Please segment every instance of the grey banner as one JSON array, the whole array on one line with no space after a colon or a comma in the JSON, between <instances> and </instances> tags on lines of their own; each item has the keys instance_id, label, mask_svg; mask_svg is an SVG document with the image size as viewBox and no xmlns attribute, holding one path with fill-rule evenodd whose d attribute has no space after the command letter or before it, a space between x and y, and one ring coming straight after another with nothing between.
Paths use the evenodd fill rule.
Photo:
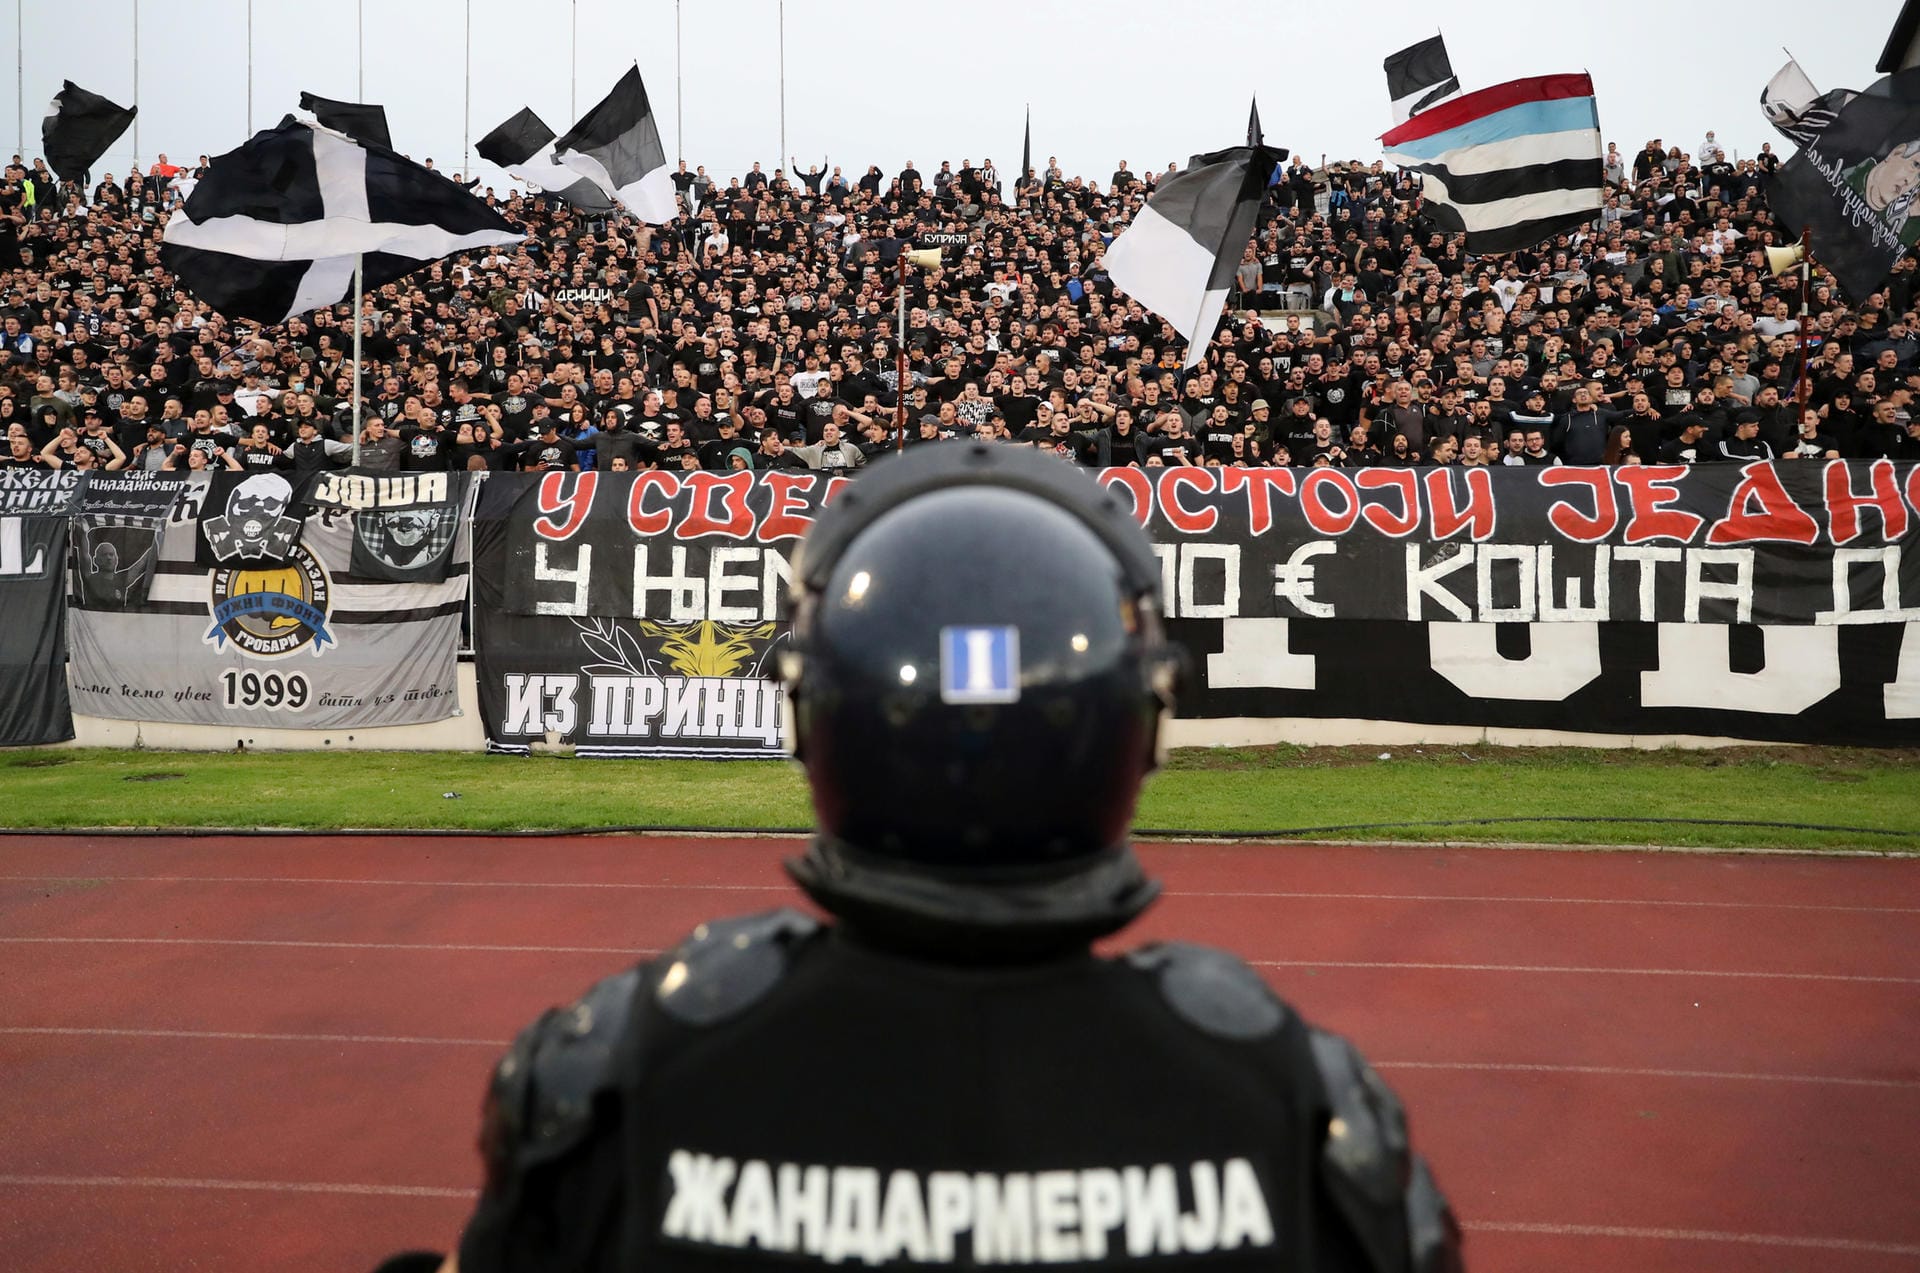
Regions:
<instances>
[{"instance_id":1,"label":"grey banner","mask_svg":"<svg viewBox=\"0 0 1920 1273\"><path fill-rule=\"evenodd\" d=\"M456 711L456 654L467 574L465 547L457 550L455 571L442 583L371 583L351 576L352 515L328 511L310 516L284 565L208 568L195 564L195 523L206 488L199 482L188 491L161 538L158 565L144 599L127 597L110 607L84 595L73 598L71 694L75 712L117 719L268 728L334 729L427 723L448 717Z\"/></svg>"}]
</instances>

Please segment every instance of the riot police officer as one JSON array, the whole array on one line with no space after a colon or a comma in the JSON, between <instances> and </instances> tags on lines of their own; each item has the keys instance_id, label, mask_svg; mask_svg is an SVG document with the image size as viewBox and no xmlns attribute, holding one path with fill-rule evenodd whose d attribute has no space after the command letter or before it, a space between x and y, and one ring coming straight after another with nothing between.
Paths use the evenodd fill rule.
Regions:
<instances>
[{"instance_id":1,"label":"riot police officer","mask_svg":"<svg viewBox=\"0 0 1920 1273\"><path fill-rule=\"evenodd\" d=\"M470 1273L516 1270L724 1270L874 1263L914 1268L1041 1263L1078 1268L1448 1271L1460 1268L1458 1228L1424 1164L1411 1154L1400 1103L1347 1042L1306 1024L1243 963L1220 951L1173 943L1097 958L1089 944L1126 926L1157 896L1126 838L1140 782L1152 769L1180 663L1161 622L1158 561L1124 504L1069 466L1021 448L956 443L878 464L823 513L795 559L790 648L780 666L819 833L788 872L835 923L787 910L701 925L673 952L604 981L527 1029L495 1069L483 1117L484 1191L449 1266Z\"/></svg>"}]
</instances>

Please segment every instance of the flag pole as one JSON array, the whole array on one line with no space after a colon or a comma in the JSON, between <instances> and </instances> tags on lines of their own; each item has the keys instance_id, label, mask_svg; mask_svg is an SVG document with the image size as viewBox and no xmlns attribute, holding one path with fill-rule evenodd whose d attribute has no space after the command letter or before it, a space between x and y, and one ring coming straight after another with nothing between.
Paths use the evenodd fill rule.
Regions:
<instances>
[{"instance_id":1,"label":"flag pole","mask_svg":"<svg viewBox=\"0 0 1920 1273\"><path fill-rule=\"evenodd\" d=\"M362 326L364 310L363 255L356 254L354 277L354 323L352 339L352 464L356 469L360 466L362 437L364 430L362 419L362 383L361 368L362 346Z\"/></svg>"},{"instance_id":2,"label":"flag pole","mask_svg":"<svg viewBox=\"0 0 1920 1273\"><path fill-rule=\"evenodd\" d=\"M357 100L365 101L364 82L364 0L357 0L356 7L357 88L356 93Z\"/></svg>"},{"instance_id":3,"label":"flag pole","mask_svg":"<svg viewBox=\"0 0 1920 1273\"><path fill-rule=\"evenodd\" d=\"M569 116L578 120L577 105L577 10L578 0L571 0L570 7L571 24L570 29L570 83Z\"/></svg>"},{"instance_id":4,"label":"flag pole","mask_svg":"<svg viewBox=\"0 0 1920 1273\"><path fill-rule=\"evenodd\" d=\"M471 157L470 136L471 108L471 16L472 0L467 0L464 7L465 17L465 39L463 57L463 79L464 87L463 110L463 160L461 174L462 178L470 178Z\"/></svg>"},{"instance_id":5,"label":"flag pole","mask_svg":"<svg viewBox=\"0 0 1920 1273\"><path fill-rule=\"evenodd\" d=\"M682 9L681 0L675 0L675 58L676 72L675 79L676 101L676 162L684 162L684 155L682 81L683 79L682 58L681 23Z\"/></svg>"},{"instance_id":6,"label":"flag pole","mask_svg":"<svg viewBox=\"0 0 1920 1273\"><path fill-rule=\"evenodd\" d=\"M253 0L247 0L246 19L247 70L246 75L246 128L249 138L253 135L252 123L253 93Z\"/></svg>"},{"instance_id":7,"label":"flag pole","mask_svg":"<svg viewBox=\"0 0 1920 1273\"><path fill-rule=\"evenodd\" d=\"M24 101L23 92L24 74L23 3L16 3L16 90L17 134L16 149L25 159L24 132Z\"/></svg>"},{"instance_id":8,"label":"flag pole","mask_svg":"<svg viewBox=\"0 0 1920 1273\"><path fill-rule=\"evenodd\" d=\"M1810 246L1811 226L1804 226L1801 238L1801 273L1800 302L1797 329L1797 347L1798 351L1794 397L1797 408L1804 410L1807 400L1808 305L1811 267ZM1796 418L1794 422L1796 438L1800 421Z\"/></svg>"},{"instance_id":9,"label":"flag pole","mask_svg":"<svg viewBox=\"0 0 1920 1273\"><path fill-rule=\"evenodd\" d=\"M907 426L908 364L905 342L906 330L906 300L907 256L904 246L897 260L897 334L896 367L897 374L895 424L897 453L903 453Z\"/></svg>"},{"instance_id":10,"label":"flag pole","mask_svg":"<svg viewBox=\"0 0 1920 1273\"><path fill-rule=\"evenodd\" d=\"M134 99L136 106L140 95L139 85L140 77L139 26L140 0L132 0L132 17L134 92ZM136 112L132 122L132 126L134 157L136 169L141 158L139 140L139 118ZM23 4L16 7L24 8Z\"/></svg>"}]
</instances>

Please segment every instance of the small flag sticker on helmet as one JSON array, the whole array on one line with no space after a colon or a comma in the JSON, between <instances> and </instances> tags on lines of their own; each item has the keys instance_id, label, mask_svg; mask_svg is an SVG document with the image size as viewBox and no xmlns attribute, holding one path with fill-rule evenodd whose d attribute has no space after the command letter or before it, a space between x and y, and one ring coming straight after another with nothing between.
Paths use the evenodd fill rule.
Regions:
<instances>
[{"instance_id":1,"label":"small flag sticker on helmet","mask_svg":"<svg viewBox=\"0 0 1920 1273\"><path fill-rule=\"evenodd\" d=\"M1008 626L991 627L951 626L941 630L941 697L944 702L962 704L1011 703L1020 699L1018 629Z\"/></svg>"}]
</instances>

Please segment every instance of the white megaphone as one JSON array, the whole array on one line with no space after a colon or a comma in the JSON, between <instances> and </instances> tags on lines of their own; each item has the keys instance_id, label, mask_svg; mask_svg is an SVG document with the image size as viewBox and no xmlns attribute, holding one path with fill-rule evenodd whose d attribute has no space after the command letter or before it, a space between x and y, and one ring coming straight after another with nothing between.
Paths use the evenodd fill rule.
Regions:
<instances>
[{"instance_id":1,"label":"white megaphone","mask_svg":"<svg viewBox=\"0 0 1920 1273\"><path fill-rule=\"evenodd\" d=\"M1804 244L1797 243L1790 246L1766 248L1765 253L1770 273L1775 276L1782 276L1799 268L1807 259L1807 252Z\"/></svg>"},{"instance_id":2,"label":"white megaphone","mask_svg":"<svg viewBox=\"0 0 1920 1273\"><path fill-rule=\"evenodd\" d=\"M936 269L942 265L941 253L938 248L927 248L904 252L903 257L908 263L923 269Z\"/></svg>"}]
</instances>

